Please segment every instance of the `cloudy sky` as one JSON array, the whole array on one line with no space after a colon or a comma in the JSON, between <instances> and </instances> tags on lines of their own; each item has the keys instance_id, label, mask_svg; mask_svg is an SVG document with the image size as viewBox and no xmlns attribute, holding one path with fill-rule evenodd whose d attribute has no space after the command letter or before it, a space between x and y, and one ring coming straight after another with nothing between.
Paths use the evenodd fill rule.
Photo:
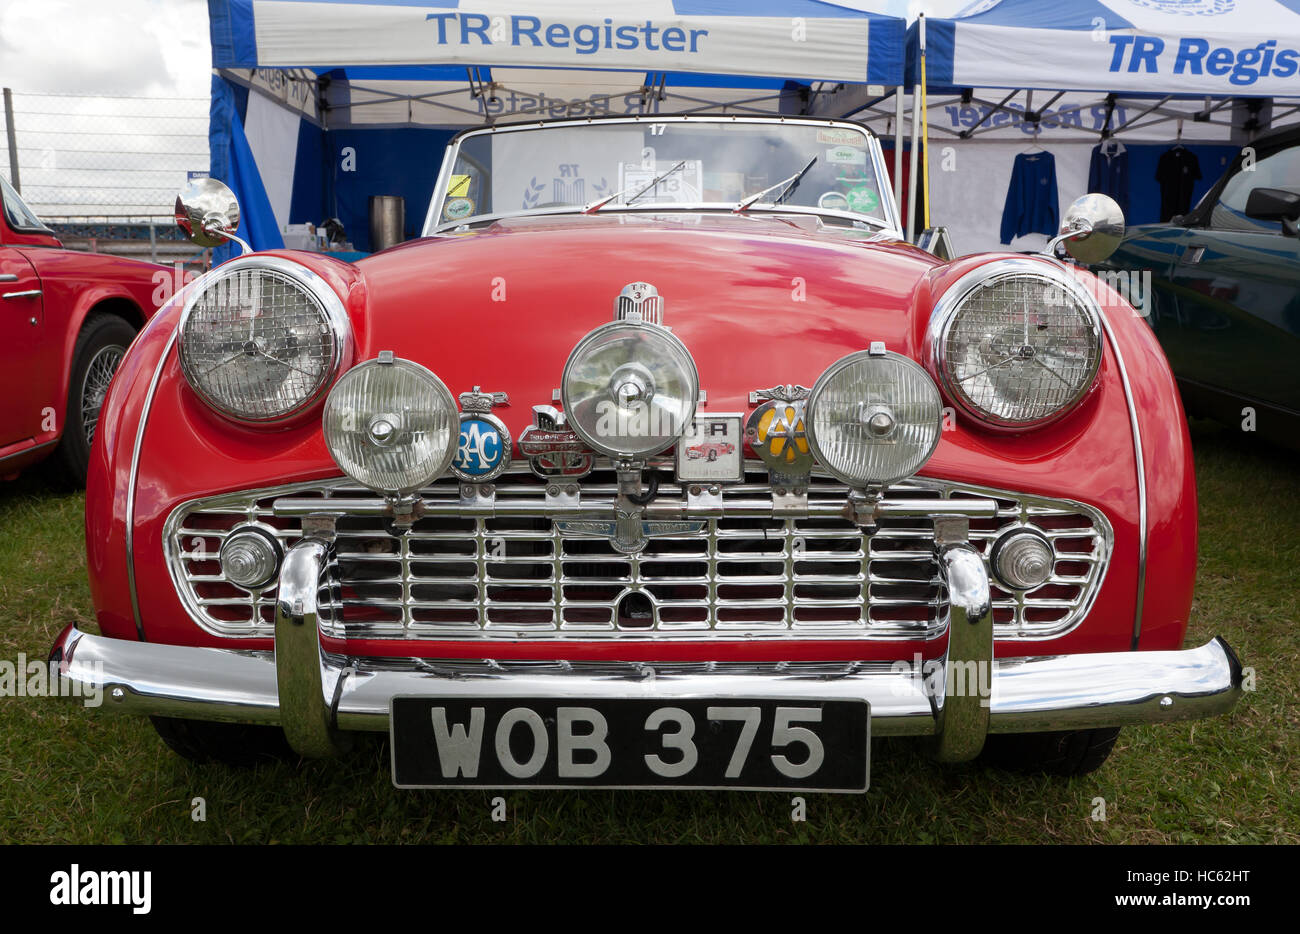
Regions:
<instances>
[{"instance_id":1,"label":"cloudy sky","mask_svg":"<svg viewBox=\"0 0 1300 934\"><path fill-rule=\"evenodd\" d=\"M206 0L0 0L0 85L19 91L76 94L118 94L152 96L204 96L208 92L210 59Z\"/></svg>"},{"instance_id":2,"label":"cloudy sky","mask_svg":"<svg viewBox=\"0 0 1300 934\"><path fill-rule=\"evenodd\" d=\"M65 216L141 216L164 212L189 172L207 170L207 99L210 82L210 54L206 0L0 0L0 86L12 88L23 196L40 215L52 221ZM0 171L12 180L6 146L0 145Z\"/></svg>"}]
</instances>

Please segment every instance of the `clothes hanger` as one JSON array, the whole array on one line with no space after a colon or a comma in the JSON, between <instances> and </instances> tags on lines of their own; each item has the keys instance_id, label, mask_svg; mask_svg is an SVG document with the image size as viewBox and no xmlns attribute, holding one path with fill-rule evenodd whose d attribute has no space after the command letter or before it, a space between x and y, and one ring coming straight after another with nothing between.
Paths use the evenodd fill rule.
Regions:
<instances>
[{"instance_id":1,"label":"clothes hanger","mask_svg":"<svg viewBox=\"0 0 1300 934\"><path fill-rule=\"evenodd\" d=\"M1173 150L1185 148L1182 142L1183 126L1183 118L1178 118L1177 123L1176 142L1172 148Z\"/></svg>"},{"instance_id":2,"label":"clothes hanger","mask_svg":"<svg viewBox=\"0 0 1300 934\"><path fill-rule=\"evenodd\" d=\"M1022 154L1028 154L1036 150L1043 152L1047 151L1039 144L1039 134L1042 127L1035 125L1033 141L1030 146L1023 150Z\"/></svg>"}]
</instances>

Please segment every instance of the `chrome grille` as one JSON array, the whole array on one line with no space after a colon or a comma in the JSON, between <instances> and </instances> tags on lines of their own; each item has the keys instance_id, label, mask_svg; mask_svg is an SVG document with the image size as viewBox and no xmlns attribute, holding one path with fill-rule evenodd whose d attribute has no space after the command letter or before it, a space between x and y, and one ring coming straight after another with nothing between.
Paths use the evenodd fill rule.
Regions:
<instances>
[{"instance_id":1,"label":"chrome grille","mask_svg":"<svg viewBox=\"0 0 1300 934\"><path fill-rule=\"evenodd\" d=\"M560 536L548 518L425 517L401 537L388 533L382 519L352 516L339 520L332 590L336 610L332 634L354 637L449 639L585 639L918 638L939 633L944 610L928 519L886 519L873 537L842 519L727 516L726 502L771 496L761 464L748 463L745 483L724 487L722 516L706 520L703 532L654 538L640 555L622 555L603 539ZM1111 549L1111 528L1099 511L1082 504L917 478L891 487L890 498L995 498L999 516L971 522L971 542L987 556L993 539L1011 527L1029 525L1045 533L1057 549L1056 573L1047 584L1025 595L993 588L995 624L998 637L1043 638L1059 635L1079 622L1098 590ZM258 522L273 528L288 549L300 536L298 520L273 516L275 498L367 496L368 492L343 479L217 496L184 504L169 517L165 537L172 577L187 608L202 627L222 636L271 635L275 592L249 593L222 580L215 557L226 534L243 523ZM546 484L517 466L496 483L496 502L543 502ZM614 473L599 469L581 483L583 498L614 498ZM842 502L848 491L834 479L813 475L809 500ZM682 497L682 491L666 468L660 476L659 497ZM425 491L426 496L454 496L457 484L447 479Z\"/></svg>"}]
</instances>

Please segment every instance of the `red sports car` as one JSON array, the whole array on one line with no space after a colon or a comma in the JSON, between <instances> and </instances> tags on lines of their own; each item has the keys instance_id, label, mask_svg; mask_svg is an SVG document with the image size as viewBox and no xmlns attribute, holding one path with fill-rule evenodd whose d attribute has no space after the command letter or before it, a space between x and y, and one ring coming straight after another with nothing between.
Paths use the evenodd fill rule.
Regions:
<instances>
[{"instance_id":1,"label":"red sports car","mask_svg":"<svg viewBox=\"0 0 1300 934\"><path fill-rule=\"evenodd\" d=\"M903 242L878 140L859 124L794 118L688 116L571 121L475 129L453 139L420 238L353 264L298 251L245 255L211 271L156 316L126 357L100 421L87 495L87 541L100 636L68 627L52 651L70 691L105 692L108 709L151 716L164 739L185 756L239 761L288 747L311 757L339 753L356 731L390 731L396 785L865 790L871 736L924 736L944 762L986 755L1009 765L1073 774L1099 766L1123 725L1228 712L1241 693L1242 668L1223 640L1184 649L1195 572L1196 510L1191 450L1175 384L1150 328L1092 275L1050 255L981 254L946 262ZM1123 223L1109 200L1090 195L1070 209L1060 240L1081 261L1105 254ZM182 197L178 216L202 244L235 230L231 193L212 181ZM682 455L702 438L718 445L715 461Z\"/></svg>"},{"instance_id":2,"label":"red sports car","mask_svg":"<svg viewBox=\"0 0 1300 934\"><path fill-rule=\"evenodd\" d=\"M711 461L715 461L720 457L735 453L735 445L727 442L706 442L689 446L685 449L689 459L698 459L702 458Z\"/></svg>"},{"instance_id":3,"label":"red sports car","mask_svg":"<svg viewBox=\"0 0 1300 934\"><path fill-rule=\"evenodd\" d=\"M23 469L49 456L64 480L84 485L90 449L109 382L138 330L157 309L159 276L168 281L171 275L160 266L117 257L66 250L5 180L0 178L0 399L0 478L11 478Z\"/></svg>"}]
</instances>

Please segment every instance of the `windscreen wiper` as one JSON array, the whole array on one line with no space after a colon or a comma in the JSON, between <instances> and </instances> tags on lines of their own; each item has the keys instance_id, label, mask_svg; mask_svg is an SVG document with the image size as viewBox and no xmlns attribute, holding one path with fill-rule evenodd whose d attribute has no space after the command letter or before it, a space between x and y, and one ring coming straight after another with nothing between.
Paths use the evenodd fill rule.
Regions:
<instances>
[{"instance_id":1,"label":"windscreen wiper","mask_svg":"<svg viewBox=\"0 0 1300 934\"><path fill-rule=\"evenodd\" d=\"M797 188L802 179L817 161L817 157L813 156L801 170L788 178L745 198L732 209L732 213L742 213L762 198L766 194L775 189L782 188L781 194L771 203L779 204Z\"/></svg>"},{"instance_id":2,"label":"windscreen wiper","mask_svg":"<svg viewBox=\"0 0 1300 934\"><path fill-rule=\"evenodd\" d=\"M641 188L633 195L627 199L626 204L630 204L647 191L653 188L667 177L685 166L687 160L682 160ZM631 190L635 186L628 187L590 203L584 207L581 213L586 214L596 213L600 208Z\"/></svg>"}]
</instances>

